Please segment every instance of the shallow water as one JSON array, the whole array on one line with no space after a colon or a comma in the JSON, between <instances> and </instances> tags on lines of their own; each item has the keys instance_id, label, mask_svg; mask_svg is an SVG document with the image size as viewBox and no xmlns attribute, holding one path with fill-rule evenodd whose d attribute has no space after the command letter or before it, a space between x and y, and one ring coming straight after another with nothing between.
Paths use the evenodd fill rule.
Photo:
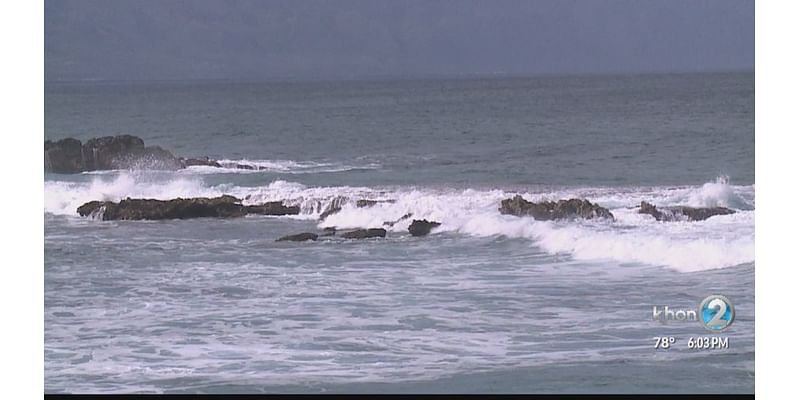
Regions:
<instances>
[{"instance_id":1,"label":"shallow water","mask_svg":"<svg viewBox=\"0 0 800 400\"><path fill-rule=\"evenodd\" d=\"M754 273L755 201L752 73L641 76L375 82L259 83L59 84L45 87L47 139L131 133L184 156L209 156L267 167L258 172L198 167L176 172L110 171L72 175L45 174L45 390L81 392L339 392L343 391L434 392L752 392L754 387ZM78 217L75 209L86 201L223 195L234 194L249 204L277 200L302 206L301 216L171 221L102 221ZM736 321L723 335L731 342L729 350L688 350L688 337L711 335L698 322L662 324L651 319L653 305L690 308L711 293L726 294L736 305ZM498 214L499 201L518 193L531 200L583 197L612 210L616 221L542 222ZM341 228L376 227L410 212L416 217L443 222L429 237L413 238L406 232L410 219L394 225L385 239L349 241L336 238L304 243L273 242L280 236L336 225ZM659 205L726 206L738 213L697 222L660 223L634 209L643 200ZM342 211L319 222L318 214L336 199L347 201ZM678 342L671 350L654 350L654 336L675 336ZM354 207L357 199L392 199L369 208Z\"/></svg>"}]
</instances>

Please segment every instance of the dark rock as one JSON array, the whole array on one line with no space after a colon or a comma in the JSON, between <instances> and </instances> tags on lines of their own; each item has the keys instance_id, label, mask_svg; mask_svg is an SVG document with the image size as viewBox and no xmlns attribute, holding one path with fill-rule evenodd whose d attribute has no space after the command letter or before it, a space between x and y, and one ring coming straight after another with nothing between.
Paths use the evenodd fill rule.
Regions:
<instances>
[{"instance_id":1,"label":"dark rock","mask_svg":"<svg viewBox=\"0 0 800 400\"><path fill-rule=\"evenodd\" d=\"M319 219L321 221L325 219L329 216L339 212L340 210L341 212L341 207L329 207L324 211L320 214Z\"/></svg>"},{"instance_id":2,"label":"dark rock","mask_svg":"<svg viewBox=\"0 0 800 400\"><path fill-rule=\"evenodd\" d=\"M169 151L158 146L149 146L141 150L132 151L129 154L120 156L111 164L115 166L115 169L159 170L175 170L184 168L179 159Z\"/></svg>"},{"instance_id":3,"label":"dark rock","mask_svg":"<svg viewBox=\"0 0 800 400\"><path fill-rule=\"evenodd\" d=\"M394 200L377 200L361 199L356 202L356 205L358 208L371 207L379 203L393 203L396 201Z\"/></svg>"},{"instance_id":4,"label":"dark rock","mask_svg":"<svg viewBox=\"0 0 800 400\"><path fill-rule=\"evenodd\" d=\"M413 214L411 213L407 213L398 219L394 221L385 221L383 224L383 225L391 227L403 220L410 218Z\"/></svg>"},{"instance_id":5,"label":"dark rock","mask_svg":"<svg viewBox=\"0 0 800 400\"><path fill-rule=\"evenodd\" d=\"M441 223L427 220L423 219L424 220L413 220L408 229L409 233L413 236L424 236L430 233L431 229L441 225Z\"/></svg>"},{"instance_id":6,"label":"dark rock","mask_svg":"<svg viewBox=\"0 0 800 400\"><path fill-rule=\"evenodd\" d=\"M118 136L109 136L91 139L82 145L78 139L68 138L55 142L45 141L45 172L76 173L85 171L119 169L165 169L170 170L183 168L181 161L170 152L157 146L145 147L143 139L130 135L122 135Z\"/></svg>"},{"instance_id":7,"label":"dark rock","mask_svg":"<svg viewBox=\"0 0 800 400\"><path fill-rule=\"evenodd\" d=\"M226 218L243 216L247 214L246 208L242 206L237 198L228 195L215 198L197 198L164 200L146 199L126 199L116 203L108 201L93 201L83 205L78 208L79 215L86 216L102 214L102 220L148 220L183 219L207 217Z\"/></svg>"},{"instance_id":8,"label":"dark rock","mask_svg":"<svg viewBox=\"0 0 800 400\"><path fill-rule=\"evenodd\" d=\"M284 241L299 241L299 242L311 240L316 241L318 237L316 233L304 232L306 233L301 233L293 235L284 236L276 240L277 242Z\"/></svg>"},{"instance_id":9,"label":"dark rock","mask_svg":"<svg viewBox=\"0 0 800 400\"><path fill-rule=\"evenodd\" d=\"M613 214L607 209L583 199L579 199L559 200L558 202L546 201L535 203L526 200L517 194L514 198L501 200L501 206L499 210L502 214L506 214L518 216L531 216L537 220L550 220L580 218L588 219L599 218L607 218L614 219Z\"/></svg>"},{"instance_id":10,"label":"dark rock","mask_svg":"<svg viewBox=\"0 0 800 400\"><path fill-rule=\"evenodd\" d=\"M369 229L361 229L353 231L345 232L340 236L346 239L362 239L376 237L385 237L387 232L385 229L379 228L373 228Z\"/></svg>"},{"instance_id":11,"label":"dark rock","mask_svg":"<svg viewBox=\"0 0 800 400\"><path fill-rule=\"evenodd\" d=\"M337 196L330 200L330 201L325 209L320 212L319 220L321 221L325 219L329 216L339 212L342 208L349 200L349 198L342 196ZM317 207L318 211L322 209L323 203L318 201Z\"/></svg>"},{"instance_id":12,"label":"dark rock","mask_svg":"<svg viewBox=\"0 0 800 400\"><path fill-rule=\"evenodd\" d=\"M72 138L67 138L55 142L49 141L45 141L44 146L44 166L45 172L64 173L77 173L85 170L83 158L82 145L79 140Z\"/></svg>"},{"instance_id":13,"label":"dark rock","mask_svg":"<svg viewBox=\"0 0 800 400\"><path fill-rule=\"evenodd\" d=\"M363 200L358 200L355 205L359 208L367 207L371 207L377 204L379 202L375 200L371 200L361 199Z\"/></svg>"},{"instance_id":14,"label":"dark rock","mask_svg":"<svg viewBox=\"0 0 800 400\"><path fill-rule=\"evenodd\" d=\"M85 169L89 171L94 170L100 170L119 169L120 158L128 159L130 154L144 151L144 141L140 138L129 135L122 135L118 136L109 136L89 139L83 146Z\"/></svg>"},{"instance_id":15,"label":"dark rock","mask_svg":"<svg viewBox=\"0 0 800 400\"><path fill-rule=\"evenodd\" d=\"M232 168L248 170L261 170L267 168L235 163L221 163L207 157L197 158L178 158L169 151L157 146L146 146L141 138L130 135L118 135L90 139L83 144L79 140L72 138L63 139L56 142L45 141L45 155L44 160L45 172L70 173L99 170L130 169L171 170L186 168L192 166L207 166L219 168Z\"/></svg>"},{"instance_id":16,"label":"dark rock","mask_svg":"<svg viewBox=\"0 0 800 400\"><path fill-rule=\"evenodd\" d=\"M71 138L64 139L57 142L45 141L45 172L73 173L97 170L126 169L158 169L171 170L183 168L181 161L170 152L158 146L145 147L143 139L130 135L122 135L94 138L81 145L79 140Z\"/></svg>"},{"instance_id":17,"label":"dark rock","mask_svg":"<svg viewBox=\"0 0 800 400\"><path fill-rule=\"evenodd\" d=\"M336 228L334 227L325 227L321 236L334 236L336 233Z\"/></svg>"},{"instance_id":18,"label":"dark rock","mask_svg":"<svg viewBox=\"0 0 800 400\"><path fill-rule=\"evenodd\" d=\"M245 164L241 164L234 162L227 162L223 163L220 163L221 167L225 168L245 170L264 170L268 168L264 167L256 166Z\"/></svg>"},{"instance_id":19,"label":"dark rock","mask_svg":"<svg viewBox=\"0 0 800 400\"><path fill-rule=\"evenodd\" d=\"M300 210L295 206L285 206L280 202L273 202L252 206L243 206L238 198L227 195L215 198L194 198L165 200L145 199L126 199L117 203L108 201L91 201L80 206L77 211L82 216L102 216L102 220L155 220L200 218L204 217L225 218L240 217L248 214L277 215L298 214Z\"/></svg>"},{"instance_id":20,"label":"dark rock","mask_svg":"<svg viewBox=\"0 0 800 400\"><path fill-rule=\"evenodd\" d=\"M286 206L280 201L275 201L273 202L269 202L258 205L245 206L246 211L248 214L271 215L296 215L300 213L300 206Z\"/></svg>"},{"instance_id":21,"label":"dark rock","mask_svg":"<svg viewBox=\"0 0 800 400\"><path fill-rule=\"evenodd\" d=\"M77 211L79 215L84 217L88 216L97 217L102 217L102 214L105 210L106 205L109 204L113 206L115 203L111 202L101 201L90 201L78 207Z\"/></svg>"},{"instance_id":22,"label":"dark rock","mask_svg":"<svg viewBox=\"0 0 800 400\"><path fill-rule=\"evenodd\" d=\"M662 220L664 217L662 213L652 204L642 201L638 213L643 214L648 214L654 217L658 220Z\"/></svg>"},{"instance_id":23,"label":"dark rock","mask_svg":"<svg viewBox=\"0 0 800 400\"><path fill-rule=\"evenodd\" d=\"M207 166L219 168L223 166L216 161L212 160L207 157L201 158L191 158L187 159L181 158L180 162L183 168L194 166Z\"/></svg>"},{"instance_id":24,"label":"dark rock","mask_svg":"<svg viewBox=\"0 0 800 400\"><path fill-rule=\"evenodd\" d=\"M735 213L734 210L723 207L704 207L698 208L683 206L666 207L659 209L652 204L642 201L638 212L641 214L647 214L652 216L659 221L701 221L717 215L726 215Z\"/></svg>"}]
</instances>

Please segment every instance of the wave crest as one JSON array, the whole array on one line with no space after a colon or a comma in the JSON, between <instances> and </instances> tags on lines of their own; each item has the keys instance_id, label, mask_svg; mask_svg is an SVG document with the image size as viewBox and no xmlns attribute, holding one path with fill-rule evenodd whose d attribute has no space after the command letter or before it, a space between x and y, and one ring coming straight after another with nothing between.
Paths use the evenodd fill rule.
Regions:
<instances>
[{"instance_id":1,"label":"wave crest","mask_svg":"<svg viewBox=\"0 0 800 400\"><path fill-rule=\"evenodd\" d=\"M179 176L166 182L145 174L122 173L113 180L100 175L89 182L45 181L45 211L54 214L74 216L79 205L92 200L107 200L116 201L129 197L168 199L179 197L214 197L229 193L252 205L276 200L301 207L301 215L292 218L317 219L326 210L336 206L342 209L319 222L319 227L361 228L382 227L386 221L396 221L406 214L413 213L413 218L403 220L386 229L396 232L405 232L413 219L426 219L443 223L434 232L478 236L501 236L527 240L549 254L568 254L578 260L613 260L620 263L641 263L666 266L679 271L693 271L725 267L754 262L755 216L754 206L748 200L754 197L754 186L734 186L722 179L698 187L676 188L602 188L548 189L520 194L531 200L583 197L610 209L616 217L616 221L575 221L545 222L499 214L498 209L500 201L517 193L500 190L475 190L398 188L388 189L360 187L309 187L299 183L280 180L258 187L243 187L226 185L206 186L199 177ZM736 214L714 217L702 222L659 223L647 215L637 214L635 206L641 201L654 199L661 205L727 206L739 209ZM380 202L370 207L357 207L356 202L362 199L393 201Z\"/></svg>"}]
</instances>

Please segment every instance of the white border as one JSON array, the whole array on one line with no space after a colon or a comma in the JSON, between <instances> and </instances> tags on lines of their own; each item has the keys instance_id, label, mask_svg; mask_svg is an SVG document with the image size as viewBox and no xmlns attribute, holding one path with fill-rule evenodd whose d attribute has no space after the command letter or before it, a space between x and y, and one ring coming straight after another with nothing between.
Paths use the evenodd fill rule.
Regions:
<instances>
[{"instance_id":1,"label":"white border","mask_svg":"<svg viewBox=\"0 0 800 400\"><path fill-rule=\"evenodd\" d=\"M796 2L758 1L756 5L756 169L757 195L756 240L756 390L759 397L778 399L792 397L798 373L794 364L798 361L798 351L793 337L797 332L793 316L794 295L800 292L798 274L798 252L797 215L789 204L797 199L798 171L798 119L800 115L800 103L796 98L800 93L800 68L798 47L800 9Z\"/></svg>"},{"instance_id":2,"label":"white border","mask_svg":"<svg viewBox=\"0 0 800 400\"><path fill-rule=\"evenodd\" d=\"M784 398L794 391L796 348L793 342L793 303L799 268L796 252L800 245L796 231L798 171L797 159L800 110L800 102L795 97L800 95L799 30L800 7L794 2L758 1L756 5L756 180L758 184L756 295L757 323L756 387L759 394L771 398ZM2 197L4 226L2 276L2 331L3 361L0 365L4 398L40 398L43 389L43 189L41 176L43 123L43 1L38 1L2 2L1 9L0 47L3 51L2 75L3 79L3 184L6 189Z\"/></svg>"},{"instance_id":3,"label":"white border","mask_svg":"<svg viewBox=\"0 0 800 400\"><path fill-rule=\"evenodd\" d=\"M1 397L10 399L41 398L44 388L44 358L43 225L43 160L42 143L44 134L43 93L44 70L43 53L44 30L43 26L44 4L40 1L9 1L0 3L0 48L2 52L2 119L3 159L2 200L2 262L0 266L0 295L2 299L2 340L2 361L0 365Z\"/></svg>"}]
</instances>

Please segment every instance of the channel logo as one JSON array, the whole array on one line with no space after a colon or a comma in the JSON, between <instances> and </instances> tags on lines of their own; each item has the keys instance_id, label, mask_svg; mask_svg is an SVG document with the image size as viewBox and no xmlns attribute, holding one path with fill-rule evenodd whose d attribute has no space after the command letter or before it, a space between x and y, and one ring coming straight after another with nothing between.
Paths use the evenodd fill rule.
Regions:
<instances>
[{"instance_id":1,"label":"channel logo","mask_svg":"<svg viewBox=\"0 0 800 400\"><path fill-rule=\"evenodd\" d=\"M727 297L720 295L711 295L702 300L697 309L679 309L666 306L661 307L653 306L653 319L665 324L672 321L683 322L688 322L699 321L706 329L716 332L720 332L730 326L733 322L735 315L735 310L733 304Z\"/></svg>"},{"instance_id":2,"label":"channel logo","mask_svg":"<svg viewBox=\"0 0 800 400\"><path fill-rule=\"evenodd\" d=\"M700 304L699 309L699 313L701 317L701 321L706 329L713 331L722 331L731 325L735 316L735 310L732 302L724 296L720 295L712 295L705 298Z\"/></svg>"}]
</instances>

